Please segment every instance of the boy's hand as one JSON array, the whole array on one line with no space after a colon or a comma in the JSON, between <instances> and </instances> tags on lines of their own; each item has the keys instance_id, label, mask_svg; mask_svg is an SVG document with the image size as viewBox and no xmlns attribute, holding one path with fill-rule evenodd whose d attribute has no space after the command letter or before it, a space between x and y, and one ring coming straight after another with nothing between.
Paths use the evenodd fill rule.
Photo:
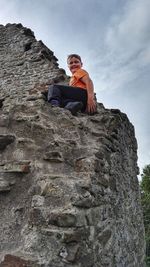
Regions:
<instances>
[{"instance_id":1,"label":"boy's hand","mask_svg":"<svg viewBox=\"0 0 150 267\"><path fill-rule=\"evenodd\" d=\"M87 106L86 110L89 114L93 115L92 114L96 113L97 109L96 103L94 99L94 88L93 83L89 76L90 75L85 75L87 76L82 77L81 80L86 86L87 91L87 95L88 99L87 102Z\"/></svg>"},{"instance_id":2,"label":"boy's hand","mask_svg":"<svg viewBox=\"0 0 150 267\"><path fill-rule=\"evenodd\" d=\"M97 109L95 99L94 101L93 97L89 97L88 99L87 106L87 112L90 114L94 114L95 113Z\"/></svg>"}]
</instances>

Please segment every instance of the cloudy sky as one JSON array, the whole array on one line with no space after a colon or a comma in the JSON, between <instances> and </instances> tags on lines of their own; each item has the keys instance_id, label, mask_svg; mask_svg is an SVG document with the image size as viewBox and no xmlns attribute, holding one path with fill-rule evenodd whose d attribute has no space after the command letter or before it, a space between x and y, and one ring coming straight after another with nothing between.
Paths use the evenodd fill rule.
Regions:
<instances>
[{"instance_id":1,"label":"cloudy sky","mask_svg":"<svg viewBox=\"0 0 150 267\"><path fill-rule=\"evenodd\" d=\"M141 171L146 164L150 164L150 87L150 0L80 0L76 1L72 0L28 0L24 1L18 0L0 0L0 24L6 25L8 23L22 23L23 26L31 28L34 32L37 40L42 40L54 53L59 60L59 66L65 69L70 76L70 74L67 69L66 60L67 55L71 53L79 53L83 59L84 67L89 73L94 83L98 101L103 103L106 108L114 108L119 109L126 114L134 126L138 145L138 163Z\"/></svg>"}]
</instances>

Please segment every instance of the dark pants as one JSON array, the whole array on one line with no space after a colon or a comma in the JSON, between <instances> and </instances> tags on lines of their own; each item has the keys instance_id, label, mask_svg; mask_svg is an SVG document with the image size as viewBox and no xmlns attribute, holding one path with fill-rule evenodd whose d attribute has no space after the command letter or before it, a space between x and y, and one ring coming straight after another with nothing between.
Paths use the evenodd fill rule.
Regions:
<instances>
[{"instance_id":1,"label":"dark pants","mask_svg":"<svg viewBox=\"0 0 150 267\"><path fill-rule=\"evenodd\" d=\"M54 99L58 101L60 106L63 107L65 107L66 106L68 102L74 102L79 101L83 103L83 107L82 111L85 111L87 103L87 91L84 89L77 87L75 87L63 85L53 84L55 85L50 85L48 91L48 102L51 102L51 100L55 100Z\"/></svg>"}]
</instances>

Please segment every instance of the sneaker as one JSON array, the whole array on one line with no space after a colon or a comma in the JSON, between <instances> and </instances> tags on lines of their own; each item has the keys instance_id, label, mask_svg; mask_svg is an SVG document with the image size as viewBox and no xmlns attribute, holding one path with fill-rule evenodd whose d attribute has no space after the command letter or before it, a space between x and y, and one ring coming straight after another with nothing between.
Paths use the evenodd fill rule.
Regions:
<instances>
[{"instance_id":1,"label":"sneaker","mask_svg":"<svg viewBox=\"0 0 150 267\"><path fill-rule=\"evenodd\" d=\"M69 110L72 114L73 115L75 116L79 110L80 112L81 110L83 107L83 106L82 102L68 102L66 106L65 105L65 109Z\"/></svg>"},{"instance_id":2,"label":"sneaker","mask_svg":"<svg viewBox=\"0 0 150 267\"><path fill-rule=\"evenodd\" d=\"M60 105L58 100L52 99L50 102L51 106L54 107L59 107Z\"/></svg>"}]
</instances>

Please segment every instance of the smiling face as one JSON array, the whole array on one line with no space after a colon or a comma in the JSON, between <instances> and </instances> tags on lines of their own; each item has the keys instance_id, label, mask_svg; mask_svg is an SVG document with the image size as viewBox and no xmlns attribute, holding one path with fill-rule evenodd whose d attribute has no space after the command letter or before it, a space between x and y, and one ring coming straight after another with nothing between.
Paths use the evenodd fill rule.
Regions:
<instances>
[{"instance_id":1,"label":"smiling face","mask_svg":"<svg viewBox=\"0 0 150 267\"><path fill-rule=\"evenodd\" d=\"M67 63L68 63L68 67L72 74L73 74L79 69L81 69L82 65L82 63L79 59L75 57L70 57L72 58L68 58Z\"/></svg>"}]
</instances>

